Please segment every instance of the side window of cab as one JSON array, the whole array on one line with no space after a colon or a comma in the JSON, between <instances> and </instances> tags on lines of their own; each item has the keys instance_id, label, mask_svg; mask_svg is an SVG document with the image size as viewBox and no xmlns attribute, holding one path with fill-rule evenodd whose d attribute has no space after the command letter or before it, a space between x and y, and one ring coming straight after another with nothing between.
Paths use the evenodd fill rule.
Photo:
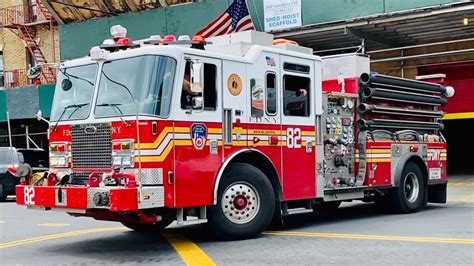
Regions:
<instances>
[{"instance_id":1,"label":"side window of cab","mask_svg":"<svg viewBox=\"0 0 474 266\"><path fill-rule=\"evenodd\" d=\"M199 108L194 108L195 105L193 103L197 100L203 100L203 107L204 111L215 111L217 106L217 68L215 64L204 63L204 87L202 93L191 92L191 62L187 61L185 66L185 70L183 80L183 84L180 101L181 109L201 109Z\"/></svg>"}]
</instances>

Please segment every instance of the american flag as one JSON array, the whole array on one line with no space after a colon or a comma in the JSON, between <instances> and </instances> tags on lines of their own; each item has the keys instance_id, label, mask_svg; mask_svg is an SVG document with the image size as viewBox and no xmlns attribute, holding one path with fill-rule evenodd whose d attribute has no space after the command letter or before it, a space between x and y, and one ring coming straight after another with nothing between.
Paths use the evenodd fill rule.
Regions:
<instances>
[{"instance_id":1,"label":"american flag","mask_svg":"<svg viewBox=\"0 0 474 266\"><path fill-rule=\"evenodd\" d=\"M200 35L206 38L209 37L222 35L230 33L255 29L246 4L246 0L234 0L233 2L226 11L222 13L215 19L202 29L195 34Z\"/></svg>"}]
</instances>

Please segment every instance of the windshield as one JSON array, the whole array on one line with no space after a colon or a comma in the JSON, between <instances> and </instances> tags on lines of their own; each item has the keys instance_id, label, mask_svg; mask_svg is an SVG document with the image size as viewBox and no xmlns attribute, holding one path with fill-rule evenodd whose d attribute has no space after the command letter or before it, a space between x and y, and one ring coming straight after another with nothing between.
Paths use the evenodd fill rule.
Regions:
<instances>
[{"instance_id":1,"label":"windshield","mask_svg":"<svg viewBox=\"0 0 474 266\"><path fill-rule=\"evenodd\" d=\"M5 149L1 149L0 152L0 164L4 164L17 163L17 160L15 160L14 154L13 150Z\"/></svg>"},{"instance_id":2,"label":"windshield","mask_svg":"<svg viewBox=\"0 0 474 266\"><path fill-rule=\"evenodd\" d=\"M90 103L92 99L97 68L97 64L92 64L64 69L58 70L58 80L56 84L54 99L51 114L51 121L56 121L60 118L62 120L69 120L84 119L88 117L90 108Z\"/></svg>"},{"instance_id":3,"label":"windshield","mask_svg":"<svg viewBox=\"0 0 474 266\"><path fill-rule=\"evenodd\" d=\"M138 114L155 115L162 117L167 117L170 111L172 90L173 86L176 68L176 61L170 57L147 55L108 62L103 65L100 80L98 93L95 110L95 117L105 117L131 115L137 114L137 108L130 94L131 93L138 103Z\"/></svg>"}]
</instances>

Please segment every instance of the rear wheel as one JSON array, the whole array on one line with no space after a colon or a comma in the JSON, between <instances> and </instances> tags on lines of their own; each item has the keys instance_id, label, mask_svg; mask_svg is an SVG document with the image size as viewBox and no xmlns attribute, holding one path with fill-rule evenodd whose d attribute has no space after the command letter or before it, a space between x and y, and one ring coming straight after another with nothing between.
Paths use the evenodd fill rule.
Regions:
<instances>
[{"instance_id":1,"label":"rear wheel","mask_svg":"<svg viewBox=\"0 0 474 266\"><path fill-rule=\"evenodd\" d=\"M391 194L391 200L394 207L396 211L403 213L408 213L415 212L425 205L426 187L421 169L420 169L416 163L412 162L407 162L402 172L399 188L398 186Z\"/></svg>"},{"instance_id":2,"label":"rear wheel","mask_svg":"<svg viewBox=\"0 0 474 266\"><path fill-rule=\"evenodd\" d=\"M275 205L275 195L271 183L261 171L255 167L244 163L236 163L229 166L223 176L218 188L217 205L209 207L209 220L211 228L219 239L242 239L254 237L262 232L269 224L273 216Z\"/></svg>"}]
</instances>

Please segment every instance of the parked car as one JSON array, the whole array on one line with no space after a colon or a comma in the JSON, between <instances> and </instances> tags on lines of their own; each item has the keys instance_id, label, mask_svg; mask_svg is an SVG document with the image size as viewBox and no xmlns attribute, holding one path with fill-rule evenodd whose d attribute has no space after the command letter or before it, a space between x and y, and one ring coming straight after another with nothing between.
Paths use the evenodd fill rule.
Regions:
<instances>
[{"instance_id":1,"label":"parked car","mask_svg":"<svg viewBox=\"0 0 474 266\"><path fill-rule=\"evenodd\" d=\"M16 150L22 154L24 159L24 163L28 164L32 167L33 173L40 171L47 171L49 166L49 154L46 150L36 148L32 149L19 148Z\"/></svg>"},{"instance_id":2,"label":"parked car","mask_svg":"<svg viewBox=\"0 0 474 266\"><path fill-rule=\"evenodd\" d=\"M4 201L8 195L15 195L15 186L20 183L20 179L15 175L16 169L20 163L24 162L23 156L17 149L8 147L0 147L0 201Z\"/></svg>"}]
</instances>

